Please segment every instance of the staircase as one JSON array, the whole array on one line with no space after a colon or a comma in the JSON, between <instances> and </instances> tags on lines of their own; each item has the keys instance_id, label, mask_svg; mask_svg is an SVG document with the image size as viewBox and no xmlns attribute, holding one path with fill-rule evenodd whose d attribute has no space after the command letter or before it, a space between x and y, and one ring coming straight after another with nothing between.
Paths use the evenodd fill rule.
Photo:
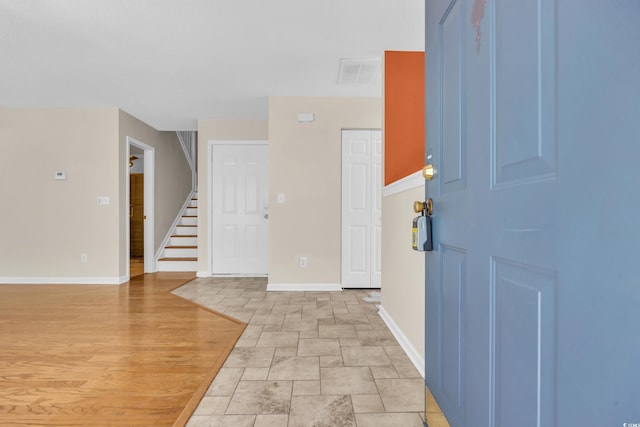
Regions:
<instances>
[{"instance_id":1,"label":"staircase","mask_svg":"<svg viewBox=\"0 0 640 427\"><path fill-rule=\"evenodd\" d=\"M197 194L195 194L183 211L181 218L178 223L174 228L173 232L158 261L158 271L197 271Z\"/></svg>"}]
</instances>

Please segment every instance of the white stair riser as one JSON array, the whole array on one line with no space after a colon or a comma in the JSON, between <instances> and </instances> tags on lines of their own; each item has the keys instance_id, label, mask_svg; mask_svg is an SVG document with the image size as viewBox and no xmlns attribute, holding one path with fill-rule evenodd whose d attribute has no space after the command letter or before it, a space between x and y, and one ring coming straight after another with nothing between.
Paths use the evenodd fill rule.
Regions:
<instances>
[{"instance_id":1,"label":"white stair riser","mask_svg":"<svg viewBox=\"0 0 640 427\"><path fill-rule=\"evenodd\" d=\"M164 257L182 257L186 258L197 257L197 248L165 248L164 253Z\"/></svg>"},{"instance_id":2,"label":"white stair riser","mask_svg":"<svg viewBox=\"0 0 640 427\"><path fill-rule=\"evenodd\" d=\"M158 261L158 271L197 271L197 261Z\"/></svg>"},{"instance_id":3,"label":"white stair riser","mask_svg":"<svg viewBox=\"0 0 640 427\"><path fill-rule=\"evenodd\" d=\"M190 201L187 207L192 207L197 208L197 200L194 200Z\"/></svg>"},{"instance_id":4,"label":"white stair riser","mask_svg":"<svg viewBox=\"0 0 640 427\"><path fill-rule=\"evenodd\" d=\"M193 227L187 226L185 227L181 226L177 226L175 231L175 235L196 235L197 233L197 227Z\"/></svg>"},{"instance_id":5,"label":"white stair riser","mask_svg":"<svg viewBox=\"0 0 640 427\"><path fill-rule=\"evenodd\" d=\"M185 210L184 215L197 216L197 207L187 207Z\"/></svg>"},{"instance_id":6,"label":"white stair riser","mask_svg":"<svg viewBox=\"0 0 640 427\"><path fill-rule=\"evenodd\" d=\"M180 223L182 225L197 225L197 217L182 217Z\"/></svg>"},{"instance_id":7,"label":"white stair riser","mask_svg":"<svg viewBox=\"0 0 640 427\"><path fill-rule=\"evenodd\" d=\"M197 237L186 237L172 236L169 241L169 245L172 246L192 246L197 245Z\"/></svg>"}]
</instances>

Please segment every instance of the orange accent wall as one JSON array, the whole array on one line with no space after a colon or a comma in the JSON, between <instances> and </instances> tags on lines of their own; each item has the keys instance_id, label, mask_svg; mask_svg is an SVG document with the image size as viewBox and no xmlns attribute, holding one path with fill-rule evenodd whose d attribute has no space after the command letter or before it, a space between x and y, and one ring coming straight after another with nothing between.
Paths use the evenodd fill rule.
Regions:
<instances>
[{"instance_id":1,"label":"orange accent wall","mask_svg":"<svg viewBox=\"0 0 640 427\"><path fill-rule=\"evenodd\" d=\"M424 166L425 128L425 52L386 51L384 63L384 179L385 186L418 171Z\"/></svg>"}]
</instances>

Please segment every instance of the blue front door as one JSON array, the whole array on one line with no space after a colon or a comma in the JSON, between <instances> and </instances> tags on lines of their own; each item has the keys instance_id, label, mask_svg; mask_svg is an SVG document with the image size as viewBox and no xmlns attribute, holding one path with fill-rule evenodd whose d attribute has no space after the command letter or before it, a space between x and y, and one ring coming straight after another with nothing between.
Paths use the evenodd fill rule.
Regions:
<instances>
[{"instance_id":1,"label":"blue front door","mask_svg":"<svg viewBox=\"0 0 640 427\"><path fill-rule=\"evenodd\" d=\"M426 196L433 198L434 251L426 253L426 381L452 427L481 427L622 426L640 422L640 148L640 3L636 0L586 1L558 0L426 0L426 153L437 174L426 186Z\"/></svg>"}]
</instances>

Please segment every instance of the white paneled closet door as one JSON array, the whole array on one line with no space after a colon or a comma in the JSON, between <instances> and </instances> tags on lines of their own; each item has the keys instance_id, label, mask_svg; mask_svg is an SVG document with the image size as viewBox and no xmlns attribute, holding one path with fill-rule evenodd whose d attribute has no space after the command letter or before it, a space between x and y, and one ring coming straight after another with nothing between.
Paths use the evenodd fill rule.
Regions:
<instances>
[{"instance_id":1,"label":"white paneled closet door","mask_svg":"<svg viewBox=\"0 0 640 427\"><path fill-rule=\"evenodd\" d=\"M341 279L343 288L379 288L381 283L381 205L382 183L382 136L380 130L342 130L342 234Z\"/></svg>"}]
</instances>

